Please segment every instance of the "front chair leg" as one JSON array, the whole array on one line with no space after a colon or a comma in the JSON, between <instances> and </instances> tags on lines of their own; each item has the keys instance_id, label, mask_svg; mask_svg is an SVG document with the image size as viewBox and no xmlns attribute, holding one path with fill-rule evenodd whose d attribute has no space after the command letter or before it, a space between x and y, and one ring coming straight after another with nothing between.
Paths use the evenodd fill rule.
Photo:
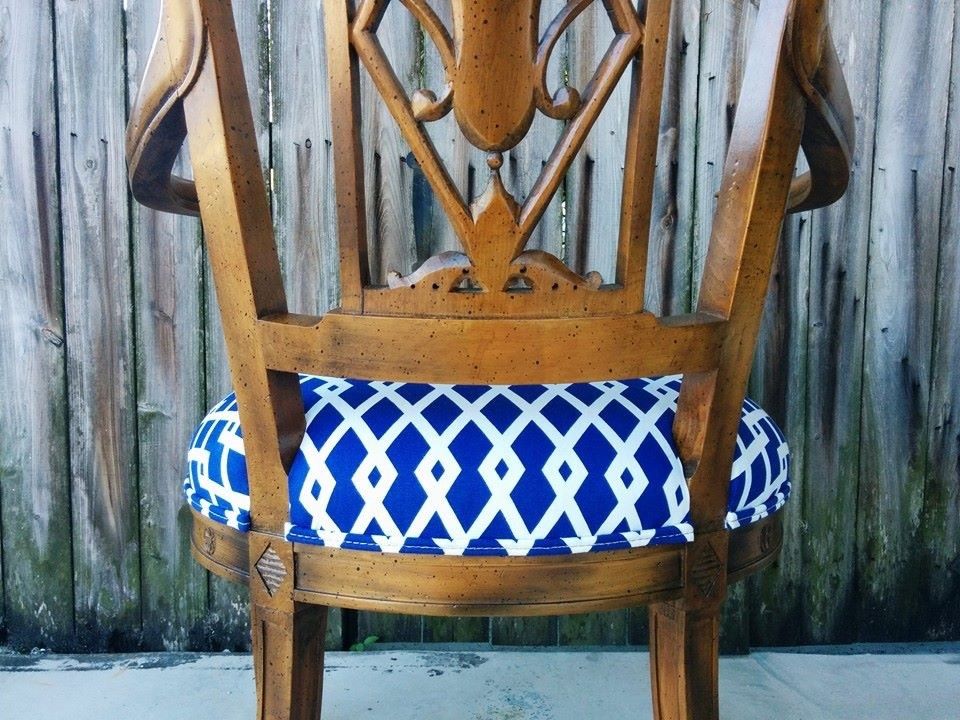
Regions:
<instances>
[{"instance_id":1,"label":"front chair leg","mask_svg":"<svg viewBox=\"0 0 960 720\"><path fill-rule=\"evenodd\" d=\"M654 711L655 720L718 720L718 666L720 607L719 603L693 609L687 607L684 600L652 604L649 609L650 658Z\"/></svg>"},{"instance_id":2,"label":"front chair leg","mask_svg":"<svg viewBox=\"0 0 960 720\"><path fill-rule=\"evenodd\" d=\"M252 639L257 698L257 720L319 720L321 709L324 641L326 629L327 607L295 603L287 610L259 605L255 601L252 605Z\"/></svg>"}]
</instances>

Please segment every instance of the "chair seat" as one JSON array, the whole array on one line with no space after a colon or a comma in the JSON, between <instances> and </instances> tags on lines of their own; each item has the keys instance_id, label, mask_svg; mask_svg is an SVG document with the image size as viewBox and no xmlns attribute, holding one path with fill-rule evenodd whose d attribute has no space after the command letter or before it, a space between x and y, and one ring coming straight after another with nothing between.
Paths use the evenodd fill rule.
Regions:
<instances>
[{"instance_id":1,"label":"chair seat","mask_svg":"<svg viewBox=\"0 0 960 720\"><path fill-rule=\"evenodd\" d=\"M691 542L690 497L671 432L681 376L572 384L506 386L417 384L300 376L308 429L289 473L290 515L286 537L297 542L389 553L492 555L542 555ZM245 532L250 526L248 482L236 397L231 393L202 420L189 451L185 493L192 507L207 517ZM790 495L788 446L782 433L767 413L750 400L744 401L731 480L727 527L731 529L757 521L780 509Z\"/></svg>"}]
</instances>

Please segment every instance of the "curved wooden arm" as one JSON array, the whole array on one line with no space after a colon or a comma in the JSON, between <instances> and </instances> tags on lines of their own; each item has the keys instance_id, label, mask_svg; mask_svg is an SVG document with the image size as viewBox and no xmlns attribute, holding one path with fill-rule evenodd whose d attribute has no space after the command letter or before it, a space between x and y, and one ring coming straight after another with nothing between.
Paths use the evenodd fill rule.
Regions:
<instances>
[{"instance_id":1,"label":"curved wooden arm","mask_svg":"<svg viewBox=\"0 0 960 720\"><path fill-rule=\"evenodd\" d=\"M807 102L804 129L801 145L810 170L793 181L788 200L788 211L793 213L826 206L838 200L844 193L849 183L855 134L854 114L848 91L826 19L826 0L797 0L790 39L793 70Z\"/></svg>"},{"instance_id":2,"label":"curved wooden arm","mask_svg":"<svg viewBox=\"0 0 960 720\"><path fill-rule=\"evenodd\" d=\"M182 100L198 77L204 53L205 35L197 0L164 0L158 32L137 98L134 104L127 130L126 151L130 186L136 200L153 209L180 214L199 215L199 205L194 182L172 175L173 166L186 137L186 125Z\"/></svg>"}]
</instances>

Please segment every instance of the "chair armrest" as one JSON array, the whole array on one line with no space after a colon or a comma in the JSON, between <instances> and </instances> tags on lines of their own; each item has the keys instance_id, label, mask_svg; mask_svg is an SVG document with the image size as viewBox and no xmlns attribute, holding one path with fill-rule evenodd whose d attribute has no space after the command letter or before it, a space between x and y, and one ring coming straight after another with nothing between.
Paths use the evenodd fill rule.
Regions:
<instances>
[{"instance_id":1,"label":"chair armrest","mask_svg":"<svg viewBox=\"0 0 960 720\"><path fill-rule=\"evenodd\" d=\"M807 102L805 121L801 145L810 170L796 178L791 185L787 208L792 213L831 205L843 195L849 183L855 134L854 113L838 56L827 26L825 3L814 0L803 4L794 28L802 24L800 31L791 34L794 73Z\"/></svg>"},{"instance_id":2,"label":"chair armrest","mask_svg":"<svg viewBox=\"0 0 960 720\"><path fill-rule=\"evenodd\" d=\"M157 34L138 95L132 109L127 129L126 150L129 183L134 197L139 203L157 210L186 215L199 215L199 205L194 182L173 175L173 167L186 137L186 124L182 100L198 78L204 54L205 35L200 11L195 0L164 0Z\"/></svg>"}]
</instances>

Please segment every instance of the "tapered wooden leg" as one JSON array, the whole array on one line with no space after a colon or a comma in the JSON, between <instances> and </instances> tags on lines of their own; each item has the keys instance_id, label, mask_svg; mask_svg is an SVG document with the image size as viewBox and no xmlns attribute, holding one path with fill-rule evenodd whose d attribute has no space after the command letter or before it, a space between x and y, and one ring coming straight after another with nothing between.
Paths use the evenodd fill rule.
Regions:
<instances>
[{"instance_id":1,"label":"tapered wooden leg","mask_svg":"<svg viewBox=\"0 0 960 720\"><path fill-rule=\"evenodd\" d=\"M285 611L256 605L252 605L252 636L257 695L258 720L320 720L323 672L323 656L327 614L327 607L294 603L291 611Z\"/></svg>"},{"instance_id":2,"label":"tapered wooden leg","mask_svg":"<svg viewBox=\"0 0 960 720\"><path fill-rule=\"evenodd\" d=\"M655 720L718 720L718 676L719 604L693 610L687 609L683 600L651 605L649 610L650 660Z\"/></svg>"}]
</instances>

